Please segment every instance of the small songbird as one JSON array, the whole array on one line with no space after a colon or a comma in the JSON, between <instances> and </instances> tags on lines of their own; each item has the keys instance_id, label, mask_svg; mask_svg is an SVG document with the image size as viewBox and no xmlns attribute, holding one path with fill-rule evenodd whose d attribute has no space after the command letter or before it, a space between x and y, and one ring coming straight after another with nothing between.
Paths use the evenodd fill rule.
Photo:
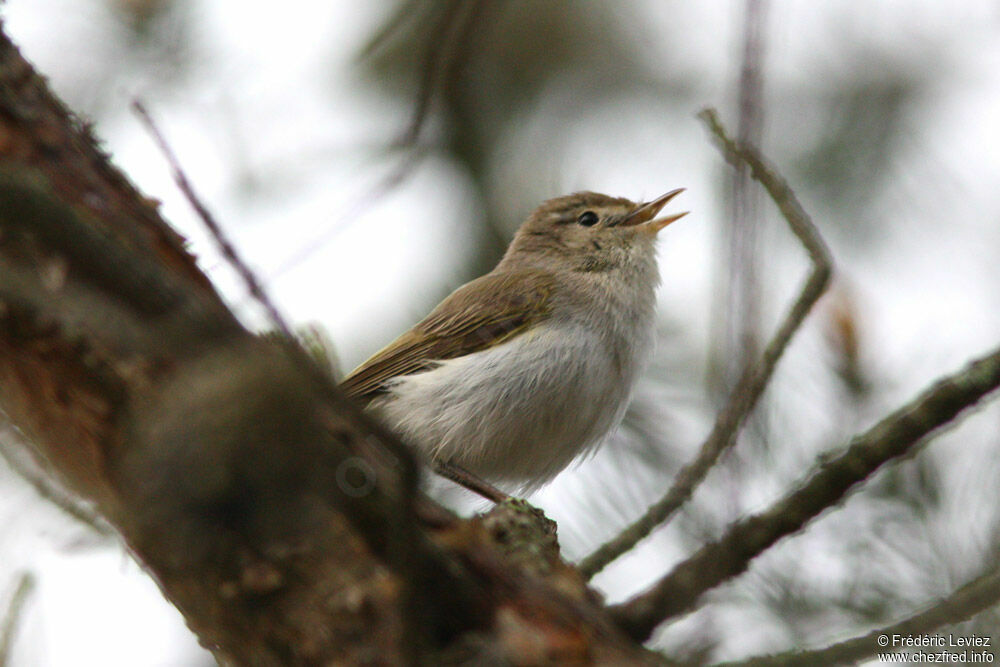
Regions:
<instances>
[{"instance_id":1,"label":"small songbird","mask_svg":"<svg viewBox=\"0 0 1000 667\"><path fill-rule=\"evenodd\" d=\"M593 450L622 419L635 382L653 345L656 287L659 281L655 250L656 233L687 212L656 218L657 213L683 189L676 189L644 204L585 191L546 201L522 224L500 262L491 272L458 288L420 322L354 370L340 385L347 394L361 400L432 461L522 492L547 482L580 454Z\"/></svg>"}]
</instances>

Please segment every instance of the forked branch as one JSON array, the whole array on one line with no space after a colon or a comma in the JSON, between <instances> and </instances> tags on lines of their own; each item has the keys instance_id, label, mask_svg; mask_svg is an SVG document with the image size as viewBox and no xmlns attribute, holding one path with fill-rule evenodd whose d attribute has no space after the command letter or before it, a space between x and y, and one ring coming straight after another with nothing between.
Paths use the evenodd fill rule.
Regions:
<instances>
[{"instance_id":1,"label":"forked branch","mask_svg":"<svg viewBox=\"0 0 1000 667\"><path fill-rule=\"evenodd\" d=\"M798 531L819 514L842 500L854 486L865 480L884 464L907 453L933 431L948 423L1000 385L1000 348L954 374L939 380L912 401L904 405L869 430L853 438L845 452L823 464L810 478L765 511L735 523L719 541L707 545L645 591L624 603L611 608L612 615L628 635L639 641L645 641L658 625L693 608L703 593L746 570L751 560L782 538Z\"/></svg>"},{"instance_id":2,"label":"forked branch","mask_svg":"<svg viewBox=\"0 0 1000 667\"><path fill-rule=\"evenodd\" d=\"M754 147L739 145L727 136L714 109L706 109L700 115L719 144L727 161L734 165L744 163L749 166L752 176L762 184L777 205L792 231L805 248L812 263L812 269L799 295L765 349L759 362L747 366L694 460L680 471L673 485L663 498L649 507L644 515L614 538L581 561L578 567L583 575L590 578L633 547L671 517L687 500L721 455L735 443L739 429L758 401L791 339L828 285L832 271L832 260L822 237L787 183L766 161Z\"/></svg>"}]
</instances>

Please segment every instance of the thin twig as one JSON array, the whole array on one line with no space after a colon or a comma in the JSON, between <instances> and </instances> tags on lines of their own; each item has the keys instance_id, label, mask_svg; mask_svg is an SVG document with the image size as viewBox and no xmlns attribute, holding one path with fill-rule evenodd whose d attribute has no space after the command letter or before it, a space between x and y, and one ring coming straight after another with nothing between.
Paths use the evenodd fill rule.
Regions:
<instances>
[{"instance_id":1,"label":"thin twig","mask_svg":"<svg viewBox=\"0 0 1000 667\"><path fill-rule=\"evenodd\" d=\"M754 558L782 538L798 531L819 514L842 500L849 490L872 475L882 465L907 453L933 431L949 423L963 411L1000 385L1000 348L949 376L941 379L867 431L853 438L844 453L824 463L802 484L763 512L734 523L721 539L705 546L658 581L649 589L626 602L610 608L613 618L634 640L644 641L661 622L690 610L704 592L743 572Z\"/></svg>"},{"instance_id":2,"label":"thin twig","mask_svg":"<svg viewBox=\"0 0 1000 667\"><path fill-rule=\"evenodd\" d=\"M6 611L0 624L0 667L6 667L10 662L10 658L16 631L23 614L26 603L36 584L35 576L28 572L22 572L18 579Z\"/></svg>"},{"instance_id":3,"label":"thin twig","mask_svg":"<svg viewBox=\"0 0 1000 667\"><path fill-rule=\"evenodd\" d=\"M132 105L169 163L174 180L213 238L223 256L239 274L251 296L265 309L272 325L288 344L286 349L305 376L312 380L324 399L332 406L342 409L351 409L329 373L304 349L254 273L242 259L211 213L198 197L166 140L141 102L137 100ZM415 455L395 435L358 409L354 415L371 435L370 441L387 449L399 463L398 487L399 491L395 530L389 531L394 540L387 549L390 561L396 566L408 584L419 580L421 563L413 556L420 537L416 511L416 498L419 487L420 472ZM407 614L404 626L406 645L416 647L419 641L416 611ZM403 592L405 609L418 610L420 602L414 585L406 585Z\"/></svg>"},{"instance_id":4,"label":"thin twig","mask_svg":"<svg viewBox=\"0 0 1000 667\"><path fill-rule=\"evenodd\" d=\"M177 157L147 110L140 100L133 100L132 107L143 123L167 161L175 182L208 230L222 255L238 274L251 295L265 310L272 325L289 340L295 339L291 329L254 273L242 259L229 238L196 193L181 167Z\"/></svg>"},{"instance_id":5,"label":"thin twig","mask_svg":"<svg viewBox=\"0 0 1000 667\"><path fill-rule=\"evenodd\" d=\"M879 652L895 652L902 648L899 642L893 642L893 638L924 635L937 628L964 621L1000 602L1000 570L992 570L955 591L948 597L926 610L894 624L877 629L864 635L819 649L790 652L771 656L763 656L737 662L723 663L728 667L789 667L798 666L854 664Z\"/></svg>"},{"instance_id":6,"label":"thin twig","mask_svg":"<svg viewBox=\"0 0 1000 667\"><path fill-rule=\"evenodd\" d=\"M42 498L51 503L70 517L82 523L102 537L109 537L115 535L114 530L97 514L76 500L66 492L39 468L40 464L36 462L29 464L24 460L31 455L31 447L10 424L5 422L6 418L0 414L0 456L12 471L28 483ZM15 454L14 449L20 450Z\"/></svg>"},{"instance_id":7,"label":"thin twig","mask_svg":"<svg viewBox=\"0 0 1000 667\"><path fill-rule=\"evenodd\" d=\"M799 295L765 349L759 362L746 368L695 459L680 471L672 487L662 499L650 506L642 517L580 562L579 571L588 578L599 572L611 562L631 549L671 516L689 497L721 455L735 443L739 429L765 389L787 345L827 286L832 272L832 261L828 250L818 231L788 185L753 147L738 145L727 136L714 110L706 109L700 115L720 144L726 158L731 163L745 162L750 167L752 175L763 185L806 250L812 263L812 269Z\"/></svg>"},{"instance_id":8,"label":"thin twig","mask_svg":"<svg viewBox=\"0 0 1000 667\"><path fill-rule=\"evenodd\" d=\"M198 197L182 169L176 156L141 101L135 100L132 105L168 161L174 180L213 238L224 257L240 275L252 297L265 309L272 325L289 344L288 348L303 371L316 382L327 399L336 404L342 396L330 376L302 346L253 271L242 259L211 213ZM412 496L416 493L419 482L419 473L414 456L397 438L378 426L374 421L359 414L359 418L366 422L366 426L383 437L378 440L394 453L401 465L400 478L401 489L406 499L408 511L412 512Z\"/></svg>"},{"instance_id":9,"label":"thin twig","mask_svg":"<svg viewBox=\"0 0 1000 667\"><path fill-rule=\"evenodd\" d=\"M740 161L731 172L731 220L726 230L729 253L726 308L726 336L724 349L729 351L720 385L722 392L729 390L738 378L738 373L759 355L761 333L759 283L759 241L762 224L760 212L760 191L752 186L750 168ZM763 128L763 60L766 7L766 0L744 0L743 54L739 78L737 140L740 145L761 145Z\"/></svg>"}]
</instances>

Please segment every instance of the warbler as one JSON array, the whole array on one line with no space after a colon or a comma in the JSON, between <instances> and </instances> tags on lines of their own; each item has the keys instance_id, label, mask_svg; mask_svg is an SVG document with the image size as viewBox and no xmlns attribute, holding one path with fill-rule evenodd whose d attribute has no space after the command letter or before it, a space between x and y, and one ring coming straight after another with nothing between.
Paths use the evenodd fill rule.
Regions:
<instances>
[{"instance_id":1,"label":"warbler","mask_svg":"<svg viewBox=\"0 0 1000 667\"><path fill-rule=\"evenodd\" d=\"M434 463L465 471L504 488L527 492L550 480L578 456L594 450L621 421L635 383L651 351L654 338L655 290L659 282L655 243L658 232L687 212L656 218L663 207L684 189L673 190L644 204L587 191L545 201L521 225L501 260L491 272L456 289L421 321L351 372L340 385L345 392L363 402Z\"/></svg>"}]
</instances>

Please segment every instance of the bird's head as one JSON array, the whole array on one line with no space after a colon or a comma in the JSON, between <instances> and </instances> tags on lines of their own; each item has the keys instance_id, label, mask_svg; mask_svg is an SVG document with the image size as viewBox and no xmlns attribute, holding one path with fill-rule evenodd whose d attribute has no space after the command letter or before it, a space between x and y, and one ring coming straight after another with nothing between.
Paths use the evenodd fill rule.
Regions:
<instances>
[{"instance_id":1,"label":"bird's head","mask_svg":"<svg viewBox=\"0 0 1000 667\"><path fill-rule=\"evenodd\" d=\"M656 218L662 208L684 189L680 188L669 192L648 202L641 203L592 192L580 192L549 200L540 205L519 228L503 260L506 265L525 265L543 268L590 272L611 270L639 259L648 260L653 258L655 237L660 230L688 213L684 212Z\"/></svg>"}]
</instances>

